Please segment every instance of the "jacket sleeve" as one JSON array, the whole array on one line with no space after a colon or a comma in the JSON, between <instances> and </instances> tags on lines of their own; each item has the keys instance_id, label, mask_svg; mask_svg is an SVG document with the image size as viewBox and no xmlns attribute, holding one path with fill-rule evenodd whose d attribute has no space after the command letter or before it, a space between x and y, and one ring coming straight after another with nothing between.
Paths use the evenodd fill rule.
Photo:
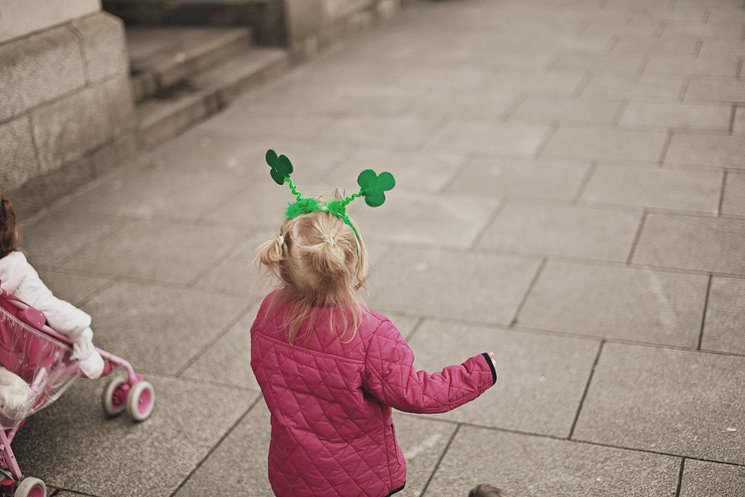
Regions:
<instances>
[{"instance_id":1,"label":"jacket sleeve","mask_svg":"<svg viewBox=\"0 0 745 497\"><path fill-rule=\"evenodd\" d=\"M19 252L11 270L13 283L7 287L3 286L6 290L33 307L43 312L50 326L76 340L80 337L85 330L91 326L91 318L88 314L69 303L55 297L42 281L34 268L29 264L24 256Z\"/></svg>"},{"instance_id":2,"label":"jacket sleeve","mask_svg":"<svg viewBox=\"0 0 745 497\"><path fill-rule=\"evenodd\" d=\"M384 321L371 338L366 355L363 383L364 390L381 402L402 411L416 413L440 413L454 409L476 398L493 385L496 381L496 372L488 354L480 354L472 357L461 364L448 366L439 372L431 374L414 368L414 355L409 345L390 321Z\"/></svg>"}]
</instances>

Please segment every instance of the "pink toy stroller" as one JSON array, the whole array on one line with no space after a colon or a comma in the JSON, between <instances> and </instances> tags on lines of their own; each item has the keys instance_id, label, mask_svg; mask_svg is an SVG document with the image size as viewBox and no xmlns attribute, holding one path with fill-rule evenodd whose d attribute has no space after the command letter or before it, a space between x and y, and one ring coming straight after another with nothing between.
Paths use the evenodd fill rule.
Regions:
<instances>
[{"instance_id":1,"label":"pink toy stroller","mask_svg":"<svg viewBox=\"0 0 745 497\"><path fill-rule=\"evenodd\" d=\"M27 383L29 387L20 408L4 409L0 404L0 481L0 497L47 497L46 487L43 481L29 477L24 478L11 448L11 444L16 434L28 417L54 402L81 374L76 362L71 359L72 345L69 338L49 327L42 313L0 289L0 365ZM131 418L137 421L143 421L151 415L156 400L152 385L141 378L127 361L99 349L105 363L103 376L108 376L119 366L127 372L127 377L113 377L104 390L102 400L104 411L111 416L117 415L126 410Z\"/></svg>"}]
</instances>

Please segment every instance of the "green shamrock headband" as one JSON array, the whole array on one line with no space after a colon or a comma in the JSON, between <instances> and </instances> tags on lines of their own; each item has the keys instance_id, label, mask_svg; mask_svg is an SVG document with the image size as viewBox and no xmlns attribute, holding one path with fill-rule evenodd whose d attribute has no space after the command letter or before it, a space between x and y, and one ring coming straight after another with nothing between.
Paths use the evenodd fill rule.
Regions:
<instances>
[{"instance_id":1,"label":"green shamrock headband","mask_svg":"<svg viewBox=\"0 0 745 497\"><path fill-rule=\"evenodd\" d=\"M346 207L357 198L364 197L367 204L372 207L381 206L385 201L385 192L395 188L395 179L391 173L385 171L379 175L369 168L359 174L357 181L360 188L358 192L344 198L324 201L312 197L304 198L298 190L291 177L294 168L288 157L284 155L278 155L274 150L270 149L266 153L266 161L271 169L270 174L273 180L279 185L287 183L296 201L289 204L285 211L286 218L292 219L300 215L316 211L328 212L340 219L352 229L358 242L360 238L357 231L346 212Z\"/></svg>"}]
</instances>

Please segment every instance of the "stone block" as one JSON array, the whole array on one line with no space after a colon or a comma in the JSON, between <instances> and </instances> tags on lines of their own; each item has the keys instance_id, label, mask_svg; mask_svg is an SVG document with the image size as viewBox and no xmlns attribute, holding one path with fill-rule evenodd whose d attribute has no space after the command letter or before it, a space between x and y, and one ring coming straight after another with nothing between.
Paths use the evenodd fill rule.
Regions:
<instances>
[{"instance_id":1,"label":"stone block","mask_svg":"<svg viewBox=\"0 0 745 497\"><path fill-rule=\"evenodd\" d=\"M683 92L684 82L683 78L628 78L600 75L592 78L582 92L582 97L589 97L613 99L654 99L677 100Z\"/></svg>"},{"instance_id":2,"label":"stone block","mask_svg":"<svg viewBox=\"0 0 745 497\"><path fill-rule=\"evenodd\" d=\"M627 259L641 219L641 211L579 207L548 203L540 204L509 202L499 213L495 220L485 229L478 242L479 248L496 250L522 254L531 254L609 260L623 262Z\"/></svg>"},{"instance_id":3,"label":"stone block","mask_svg":"<svg viewBox=\"0 0 745 497\"><path fill-rule=\"evenodd\" d=\"M432 249L394 247L379 263L375 273L369 284L369 302L372 307L415 315L466 320L507 325L511 322L526 291L539 266L539 261L534 259L481 253L469 253Z\"/></svg>"},{"instance_id":4,"label":"stone block","mask_svg":"<svg viewBox=\"0 0 745 497\"><path fill-rule=\"evenodd\" d=\"M497 383L477 399L448 413L437 416L454 421L561 437L568 436L599 347L599 341L493 328L441 321L425 320L410 342L416 356L415 368L435 372L450 364L457 364L476 354L493 351L496 359ZM551 374L561 367L562 375Z\"/></svg>"},{"instance_id":5,"label":"stone block","mask_svg":"<svg viewBox=\"0 0 745 497\"><path fill-rule=\"evenodd\" d=\"M481 155L496 155L511 158L531 158L535 156L550 134L550 128L546 126L481 121L473 122L458 121L448 123L433 136L424 148L425 151L437 151L467 153L477 153Z\"/></svg>"},{"instance_id":6,"label":"stone block","mask_svg":"<svg viewBox=\"0 0 745 497\"><path fill-rule=\"evenodd\" d=\"M354 205L353 217L363 231L366 239L405 245L419 245L467 248L471 246L483 229L499 205L499 201L494 198L476 198L447 194L433 195L399 191L391 195L382 209L371 209Z\"/></svg>"},{"instance_id":7,"label":"stone block","mask_svg":"<svg viewBox=\"0 0 745 497\"><path fill-rule=\"evenodd\" d=\"M723 195L722 210L722 214L732 215L745 216L745 173L727 172Z\"/></svg>"},{"instance_id":8,"label":"stone block","mask_svg":"<svg viewBox=\"0 0 745 497\"><path fill-rule=\"evenodd\" d=\"M35 143L38 147L39 159L42 173L50 172L71 161L80 158L87 152L111 139L112 134L107 110L109 106L103 88L99 86L86 88L76 93L36 109L31 113Z\"/></svg>"},{"instance_id":9,"label":"stone block","mask_svg":"<svg viewBox=\"0 0 745 497\"><path fill-rule=\"evenodd\" d=\"M519 326L593 336L694 348L698 342L707 284L707 276L653 271L615 266L585 265L549 260L534 285L517 319Z\"/></svg>"},{"instance_id":10,"label":"stone block","mask_svg":"<svg viewBox=\"0 0 745 497\"><path fill-rule=\"evenodd\" d=\"M131 92L130 80L128 75L125 75L112 78L101 84L101 88L105 97L106 107L100 111L105 112L108 116L112 134L115 139L121 135L133 129L136 125L134 103Z\"/></svg>"},{"instance_id":11,"label":"stone block","mask_svg":"<svg viewBox=\"0 0 745 497\"><path fill-rule=\"evenodd\" d=\"M120 231L92 246L85 247L63 267L72 270L85 270L95 274L135 278L142 280L186 284L200 276L208 270L238 242L240 234L227 227L182 222L161 219L157 221L149 220L131 221Z\"/></svg>"},{"instance_id":12,"label":"stone block","mask_svg":"<svg viewBox=\"0 0 745 497\"><path fill-rule=\"evenodd\" d=\"M47 30L37 34L5 44L0 46L0 88L4 88L0 95L0 122L13 116L82 87L85 83L84 67L77 38L69 28L63 26Z\"/></svg>"},{"instance_id":13,"label":"stone block","mask_svg":"<svg viewBox=\"0 0 745 497\"><path fill-rule=\"evenodd\" d=\"M478 156L463 168L446 190L453 193L487 196L499 198L519 198L569 200L573 199L577 192L590 167L589 161L571 160L517 160Z\"/></svg>"},{"instance_id":14,"label":"stone block","mask_svg":"<svg viewBox=\"0 0 745 497\"><path fill-rule=\"evenodd\" d=\"M250 303L240 298L201 291L131 283L116 283L97 294L86 304L86 309L94 318L93 326L97 345L114 353L125 355L135 366L145 371L173 375L178 373L224 332L245 310Z\"/></svg>"},{"instance_id":15,"label":"stone block","mask_svg":"<svg viewBox=\"0 0 745 497\"><path fill-rule=\"evenodd\" d=\"M686 168L672 169L665 169L653 167L618 167L601 165L596 168L582 195L582 201L593 204L611 204L642 207L707 212L715 215L718 209L723 171L714 170L690 169Z\"/></svg>"},{"instance_id":16,"label":"stone block","mask_svg":"<svg viewBox=\"0 0 745 497\"><path fill-rule=\"evenodd\" d=\"M639 264L646 264L663 267L745 275L745 258L742 253L745 246L745 220L676 215L648 214L642 230L631 262Z\"/></svg>"},{"instance_id":17,"label":"stone block","mask_svg":"<svg viewBox=\"0 0 745 497\"><path fill-rule=\"evenodd\" d=\"M125 416L110 420L101 410L100 400L104 383L81 380L54 404L31 418L14 442L14 449L24 472L45 480L48 485L65 488L77 494L129 497L136 494L154 497L170 497L181 484L239 419L257 397L255 392L238 392L234 389L184 380L148 375L146 379L154 385L157 398L156 408L151 418L140 424L134 423ZM106 457L90 447L106 447Z\"/></svg>"},{"instance_id":18,"label":"stone block","mask_svg":"<svg viewBox=\"0 0 745 497\"><path fill-rule=\"evenodd\" d=\"M691 80L687 88L685 96L687 101L706 101L729 102L745 102L745 81L730 79L695 79Z\"/></svg>"},{"instance_id":19,"label":"stone block","mask_svg":"<svg viewBox=\"0 0 745 497\"><path fill-rule=\"evenodd\" d=\"M665 131L646 131L594 128L559 128L552 136L542 152L542 156L563 158L582 159L656 162L660 158L667 135Z\"/></svg>"},{"instance_id":20,"label":"stone block","mask_svg":"<svg viewBox=\"0 0 745 497\"><path fill-rule=\"evenodd\" d=\"M117 135L114 140L106 144L94 152L91 156L94 171L96 178L127 162L138 162L144 159L139 155L141 151L136 131L133 130L129 131L125 131Z\"/></svg>"},{"instance_id":21,"label":"stone block","mask_svg":"<svg viewBox=\"0 0 745 497\"><path fill-rule=\"evenodd\" d=\"M525 98L510 115L510 121L528 121L560 124L564 123L581 124L602 124L611 125L621 105L620 101L602 99L555 97L543 97L533 96Z\"/></svg>"},{"instance_id":22,"label":"stone block","mask_svg":"<svg viewBox=\"0 0 745 497\"><path fill-rule=\"evenodd\" d=\"M745 163L742 159L745 154L745 141L741 136L724 134L698 133L674 133L665 158L665 164L672 164L719 167L745 168Z\"/></svg>"},{"instance_id":23,"label":"stone block","mask_svg":"<svg viewBox=\"0 0 745 497\"><path fill-rule=\"evenodd\" d=\"M525 497L570 496L637 497L666 497L675 494L680 464L679 458L541 437L465 426L460 428L441 463L426 493L438 497L466 495L469 489L482 482L492 482L510 495Z\"/></svg>"},{"instance_id":24,"label":"stone block","mask_svg":"<svg viewBox=\"0 0 745 497\"><path fill-rule=\"evenodd\" d=\"M745 408L745 401L741 387L745 379L745 357L740 357L606 342L595 370L574 434L574 438L604 444L740 464L745 461L745 432L742 428L742 413Z\"/></svg>"},{"instance_id":25,"label":"stone block","mask_svg":"<svg viewBox=\"0 0 745 497\"><path fill-rule=\"evenodd\" d=\"M745 354L745 315L738 310L745 308L745 280L730 278L713 277L710 290L701 346L702 350L709 350L730 353L738 353Z\"/></svg>"},{"instance_id":26,"label":"stone block","mask_svg":"<svg viewBox=\"0 0 745 497\"><path fill-rule=\"evenodd\" d=\"M715 497L738 497L742 495L742 491L745 486L745 472L741 467L723 464L687 459L684 468L680 492L680 497L694 497L708 495Z\"/></svg>"},{"instance_id":27,"label":"stone block","mask_svg":"<svg viewBox=\"0 0 745 497\"><path fill-rule=\"evenodd\" d=\"M23 116L16 119L0 124L0 184L6 193L19 187L31 178L36 176L39 172L39 167L37 161L32 137L31 124L28 116Z\"/></svg>"},{"instance_id":28,"label":"stone block","mask_svg":"<svg viewBox=\"0 0 745 497\"><path fill-rule=\"evenodd\" d=\"M725 130L729 130L732 111L731 105L714 104L674 103L664 103L632 101L626 107L618 125L625 128L679 128Z\"/></svg>"},{"instance_id":29,"label":"stone block","mask_svg":"<svg viewBox=\"0 0 745 497\"><path fill-rule=\"evenodd\" d=\"M87 78L89 82L99 82L114 76L129 76L129 64L122 20L103 11L96 14L81 18L72 22L71 26L78 34L83 51Z\"/></svg>"}]
</instances>

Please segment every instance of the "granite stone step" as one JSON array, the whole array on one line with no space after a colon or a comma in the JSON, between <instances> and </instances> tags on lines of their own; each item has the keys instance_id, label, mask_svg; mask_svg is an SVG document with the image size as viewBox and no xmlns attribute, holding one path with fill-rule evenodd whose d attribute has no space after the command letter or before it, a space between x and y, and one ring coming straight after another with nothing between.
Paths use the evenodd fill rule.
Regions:
<instances>
[{"instance_id":1,"label":"granite stone step","mask_svg":"<svg viewBox=\"0 0 745 497\"><path fill-rule=\"evenodd\" d=\"M141 27L127 29L127 43L130 59L133 94L137 103L183 82L195 74L215 66L250 47L252 35L250 28L202 28L180 27Z\"/></svg>"},{"instance_id":2,"label":"granite stone step","mask_svg":"<svg viewBox=\"0 0 745 497\"><path fill-rule=\"evenodd\" d=\"M250 48L228 59L208 70L194 75L178 86L162 92L140 103L137 108L142 143L148 147L152 147L174 136L227 106L241 93L270 79L290 67L290 56L284 49L264 48Z\"/></svg>"}]
</instances>

